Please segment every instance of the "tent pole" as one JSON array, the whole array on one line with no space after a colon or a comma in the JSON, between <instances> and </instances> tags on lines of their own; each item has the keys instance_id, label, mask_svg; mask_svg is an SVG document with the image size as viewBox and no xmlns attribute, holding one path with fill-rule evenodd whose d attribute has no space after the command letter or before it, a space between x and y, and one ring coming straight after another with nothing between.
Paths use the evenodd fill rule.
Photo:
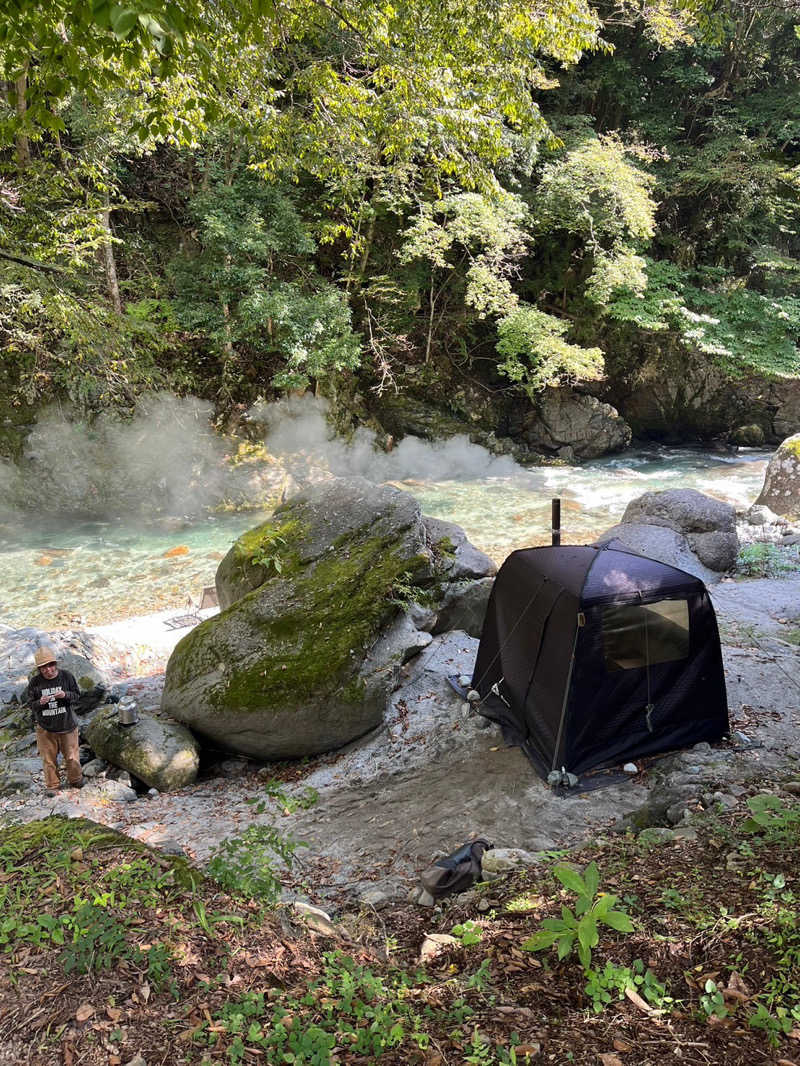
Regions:
<instances>
[{"instance_id":1,"label":"tent pole","mask_svg":"<svg viewBox=\"0 0 800 1066\"><path fill-rule=\"evenodd\" d=\"M556 770L560 761L561 755L561 748L566 716L568 702L575 659L575 655L579 633L581 625L576 619L576 625L574 638L562 705L558 732L556 740L552 770Z\"/></svg>"},{"instance_id":2,"label":"tent pole","mask_svg":"<svg viewBox=\"0 0 800 1066\"><path fill-rule=\"evenodd\" d=\"M561 502L560 498L553 498L551 508L551 520L552 546L560 546L561 542Z\"/></svg>"}]
</instances>

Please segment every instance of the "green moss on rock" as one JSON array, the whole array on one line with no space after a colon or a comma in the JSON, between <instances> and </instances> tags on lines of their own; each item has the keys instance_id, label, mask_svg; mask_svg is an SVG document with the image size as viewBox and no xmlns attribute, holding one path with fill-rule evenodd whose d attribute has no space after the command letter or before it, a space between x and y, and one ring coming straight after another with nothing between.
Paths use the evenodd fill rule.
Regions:
<instances>
[{"instance_id":1,"label":"green moss on rock","mask_svg":"<svg viewBox=\"0 0 800 1066\"><path fill-rule=\"evenodd\" d=\"M243 596L259 587L271 576L292 572L299 564L297 545L306 533L304 525L297 519L286 519L273 517L239 537L219 566L216 577L216 585L220 606L224 609Z\"/></svg>"},{"instance_id":2,"label":"green moss on rock","mask_svg":"<svg viewBox=\"0 0 800 1066\"><path fill-rule=\"evenodd\" d=\"M299 706L307 696L340 690L347 693L346 699L355 701L363 691L363 682L349 682L379 630L399 611L399 604L391 599L395 582L406 582L430 564L424 555L411 558L396 549L393 538L379 536L326 555L286 580L275 578L270 582L270 602L282 605L274 614L260 608L261 589L254 590L228 610L195 628L179 644L170 662L169 684L181 687L197 674L213 672L217 664L214 646L218 631L224 630L230 610L244 613L265 653L249 658L245 666L227 673L212 695L212 703L222 709L259 710L272 705Z\"/></svg>"}]
</instances>

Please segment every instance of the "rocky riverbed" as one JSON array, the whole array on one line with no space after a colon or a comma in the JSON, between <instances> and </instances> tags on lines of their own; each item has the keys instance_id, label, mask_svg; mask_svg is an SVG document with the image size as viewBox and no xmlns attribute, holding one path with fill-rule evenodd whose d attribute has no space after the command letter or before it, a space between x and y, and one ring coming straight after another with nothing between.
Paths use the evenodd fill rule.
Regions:
<instances>
[{"instance_id":1,"label":"rocky riverbed","mask_svg":"<svg viewBox=\"0 0 800 1066\"><path fill-rule=\"evenodd\" d=\"M649 764L631 778L597 790L560 798L541 782L519 749L506 747L496 727L467 712L445 677L471 672L478 641L456 631L437 637L408 665L381 727L345 749L304 764L265 765L219 753L194 784L171 794L139 793L120 780L98 775L81 791L65 790L52 800L44 796L38 758L23 746L11 766L25 788L0 799L0 821L36 819L53 813L90 817L158 847L182 851L202 863L226 837L242 833L253 822L270 822L308 844L286 882L289 889L332 905L343 894L365 895L370 900L405 896L419 871L435 857L480 834L499 846L537 851L565 847L615 826L653 824L681 826L684 808L732 801L748 781L796 774L800 751L800 573L781 578L724 580L712 590L722 633L733 741L713 748L706 745ZM162 615L93 631L94 640L102 641L117 693L135 693L142 708L157 708L166 659L181 631L166 630ZM319 798L310 808L290 811L269 798L268 782L277 777L290 797L313 787ZM253 810L259 799L267 803L263 813Z\"/></svg>"}]
</instances>

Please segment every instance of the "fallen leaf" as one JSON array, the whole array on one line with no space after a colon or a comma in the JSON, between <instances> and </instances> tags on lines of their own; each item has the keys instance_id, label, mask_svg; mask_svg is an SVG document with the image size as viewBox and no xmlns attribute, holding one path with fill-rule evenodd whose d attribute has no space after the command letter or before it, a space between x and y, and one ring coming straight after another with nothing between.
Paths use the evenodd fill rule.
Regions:
<instances>
[{"instance_id":1,"label":"fallen leaf","mask_svg":"<svg viewBox=\"0 0 800 1066\"><path fill-rule=\"evenodd\" d=\"M70 853L70 858L74 861L83 861L83 849L78 846L73 849Z\"/></svg>"},{"instance_id":2,"label":"fallen leaf","mask_svg":"<svg viewBox=\"0 0 800 1066\"><path fill-rule=\"evenodd\" d=\"M734 971L730 975L728 983L728 990L735 991L742 994L746 998L751 998L751 992L741 976L741 975Z\"/></svg>"},{"instance_id":3,"label":"fallen leaf","mask_svg":"<svg viewBox=\"0 0 800 1066\"><path fill-rule=\"evenodd\" d=\"M603 1066L623 1066L622 1060L614 1053L600 1053L598 1056Z\"/></svg>"},{"instance_id":4,"label":"fallen leaf","mask_svg":"<svg viewBox=\"0 0 800 1066\"><path fill-rule=\"evenodd\" d=\"M541 1050L541 1044L537 1043L529 1043L525 1044L516 1045L515 1050L515 1054L518 1056L535 1056L540 1054Z\"/></svg>"},{"instance_id":5,"label":"fallen leaf","mask_svg":"<svg viewBox=\"0 0 800 1066\"><path fill-rule=\"evenodd\" d=\"M88 1003L83 1003L77 1010L75 1016L77 1022L82 1023L89 1019L95 1012L95 1007Z\"/></svg>"},{"instance_id":6,"label":"fallen leaf","mask_svg":"<svg viewBox=\"0 0 800 1066\"><path fill-rule=\"evenodd\" d=\"M138 991L140 996L144 1003L147 1003L149 1000L151 992L149 984L145 981L140 987Z\"/></svg>"},{"instance_id":7,"label":"fallen leaf","mask_svg":"<svg viewBox=\"0 0 800 1066\"><path fill-rule=\"evenodd\" d=\"M796 1041L800 1041L800 1027L792 1030L787 1034L788 1038Z\"/></svg>"},{"instance_id":8,"label":"fallen leaf","mask_svg":"<svg viewBox=\"0 0 800 1066\"><path fill-rule=\"evenodd\" d=\"M114 1022L118 1021L121 1017L122 1013L121 1009L109 1006L106 1006L106 1013L109 1019Z\"/></svg>"},{"instance_id":9,"label":"fallen leaf","mask_svg":"<svg viewBox=\"0 0 800 1066\"><path fill-rule=\"evenodd\" d=\"M632 1045L621 1038L615 1038L613 1041L613 1046L615 1050L624 1053L628 1052L632 1050Z\"/></svg>"},{"instance_id":10,"label":"fallen leaf","mask_svg":"<svg viewBox=\"0 0 800 1066\"><path fill-rule=\"evenodd\" d=\"M777 1062L777 1066L798 1066L794 1061L785 1059L779 1059Z\"/></svg>"},{"instance_id":11,"label":"fallen leaf","mask_svg":"<svg viewBox=\"0 0 800 1066\"><path fill-rule=\"evenodd\" d=\"M664 1013L663 1011L654 1009L632 988L625 988L625 995L638 1009L651 1016L657 1016Z\"/></svg>"}]
</instances>

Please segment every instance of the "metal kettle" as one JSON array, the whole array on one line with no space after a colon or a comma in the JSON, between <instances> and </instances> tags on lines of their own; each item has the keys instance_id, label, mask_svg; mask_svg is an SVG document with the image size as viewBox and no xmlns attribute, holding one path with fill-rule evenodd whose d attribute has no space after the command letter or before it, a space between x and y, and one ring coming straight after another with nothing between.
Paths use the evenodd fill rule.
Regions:
<instances>
[{"instance_id":1,"label":"metal kettle","mask_svg":"<svg viewBox=\"0 0 800 1066\"><path fill-rule=\"evenodd\" d=\"M138 722L138 712L135 699L131 696L125 696L119 701L118 708L119 724L128 727L134 725Z\"/></svg>"}]
</instances>

